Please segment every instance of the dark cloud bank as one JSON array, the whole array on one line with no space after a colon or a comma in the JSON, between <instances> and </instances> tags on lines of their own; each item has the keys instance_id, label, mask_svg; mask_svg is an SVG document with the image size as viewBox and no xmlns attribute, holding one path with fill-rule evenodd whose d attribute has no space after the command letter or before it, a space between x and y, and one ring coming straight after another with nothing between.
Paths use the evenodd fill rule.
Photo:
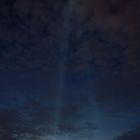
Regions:
<instances>
[{"instance_id":1,"label":"dark cloud bank","mask_svg":"<svg viewBox=\"0 0 140 140\"><path fill-rule=\"evenodd\" d=\"M125 133L121 136L119 136L113 139L116 140L134 140L132 139L139 140L140 138L140 127L138 126L133 130L129 131Z\"/></svg>"}]
</instances>

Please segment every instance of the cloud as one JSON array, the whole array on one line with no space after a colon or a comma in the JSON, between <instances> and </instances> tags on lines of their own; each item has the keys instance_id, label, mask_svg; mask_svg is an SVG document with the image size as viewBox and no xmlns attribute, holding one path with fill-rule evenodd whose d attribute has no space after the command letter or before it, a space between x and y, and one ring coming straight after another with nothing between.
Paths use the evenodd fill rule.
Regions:
<instances>
[{"instance_id":1,"label":"cloud","mask_svg":"<svg viewBox=\"0 0 140 140\"><path fill-rule=\"evenodd\" d=\"M58 35L61 36L60 30L59 32L58 26L60 27L58 22L58 18L53 15L57 11L58 14L62 11L59 8L59 3L52 4L52 1L34 1L36 2L28 1L24 1L20 0L18 1L11 1L11 3L8 1L1 3L2 9L1 7L0 14L2 15L0 18L1 19L0 24L1 28L0 37L1 51L0 55L1 69L10 69L14 70L19 69L40 69L44 70L57 68L56 67L57 63L56 65L57 48L53 47L57 43L60 38ZM13 13L11 16L8 10L11 9ZM55 25L58 24L57 26Z\"/></svg>"},{"instance_id":2,"label":"cloud","mask_svg":"<svg viewBox=\"0 0 140 140\"><path fill-rule=\"evenodd\" d=\"M1 69L16 69L20 70L25 69L32 69L49 71L58 69L60 57L60 50L66 41L64 36L67 36L68 52L66 68L70 72L75 71L84 74L94 65L95 69L102 72L106 71L110 75L118 75L125 78L130 81L139 74L140 63L139 56L140 49L139 48L139 25L138 17L139 11L139 1L115 1L113 4L111 0L87 0L89 1L78 0L74 1L72 10L69 16L69 33L65 34L64 29L65 17L62 18L64 6L69 6L62 1L56 2L48 0L46 1L22 1L24 0L14 1L11 0L11 4L7 1L0 4L4 7L0 11L1 15L2 14L0 23L1 27L0 38L1 47L0 58ZM10 17L8 10L10 8L14 14ZM109 36L110 33L114 35ZM58 16L55 16L57 12Z\"/></svg>"},{"instance_id":3,"label":"cloud","mask_svg":"<svg viewBox=\"0 0 140 140\"><path fill-rule=\"evenodd\" d=\"M115 30L119 28L125 24L125 26L130 26L132 28L138 28L138 26L137 27L133 27L137 24L138 25L138 16L140 11L139 10L139 2L138 0L134 1L129 1L131 0L126 1L126 0L121 1L121 0L116 1L108 0L98 0L100 1L94 0L93 3L93 10L95 13L95 17L100 21L101 21L100 23L105 25L106 27L110 28L115 29ZM135 31L136 33L136 30Z\"/></svg>"},{"instance_id":4,"label":"cloud","mask_svg":"<svg viewBox=\"0 0 140 140\"><path fill-rule=\"evenodd\" d=\"M88 130L95 131L96 127L93 120L88 121L88 118L85 118L84 115L80 115L83 110L89 103L89 96L86 95L90 93L85 94L85 88L84 83L82 90L80 87L81 83L78 88L75 80L75 84L71 85L67 84L70 82L66 78L64 89L62 96L62 100L58 101L57 97L58 91L57 79L56 74L54 77L50 76L50 78L44 73L40 74L36 72L24 73L15 73L10 74L10 73L1 74L1 85L0 90L1 94L0 96L1 98L0 107L5 109L9 108L17 111L20 118L19 124L19 128L14 129L19 129L20 133L33 133L35 132L40 134L37 135L41 135L45 134L50 135L54 133L54 128L56 124L55 122L58 121L58 125L59 133L70 133L74 134L83 132ZM57 104L58 102L62 103L62 107L58 111ZM14 121L12 125L17 125ZM7 115L7 118L12 115ZM93 123L90 125L90 121ZM30 128L34 128L33 130Z\"/></svg>"},{"instance_id":5,"label":"cloud","mask_svg":"<svg viewBox=\"0 0 140 140\"><path fill-rule=\"evenodd\" d=\"M115 138L112 140L139 140L140 138L140 127L139 126L133 130L127 132L123 134L122 135Z\"/></svg>"},{"instance_id":6,"label":"cloud","mask_svg":"<svg viewBox=\"0 0 140 140\"><path fill-rule=\"evenodd\" d=\"M85 45L86 43L86 48L93 48L92 55L95 57L90 59L95 60L95 64L97 64L97 69L98 67L100 68L107 71L111 74L111 72L115 73L119 73L119 75L125 78L130 81L132 80L132 77L136 77L136 75L139 75L140 67L140 60L138 55L140 51L139 42L140 33L139 20L138 21L139 17L140 10L139 5L140 5L138 0L134 1L128 1L122 0L124 1L118 0L120 1L102 0L94 0L92 1L90 0L86 2L80 1L84 8L89 11L88 15L86 16L92 16L87 21L85 20L85 28L88 29L86 25L90 27L88 32L94 32L93 28L95 29L99 26L101 31L102 29L102 33L100 33L100 40L99 42L97 41L99 38L96 38L96 44L91 41L87 39ZM93 34L92 36L92 40L94 40L95 36ZM77 5L77 11L80 10ZM91 53L91 49L89 49L90 51ZM92 28L91 26L92 23Z\"/></svg>"},{"instance_id":7,"label":"cloud","mask_svg":"<svg viewBox=\"0 0 140 140\"><path fill-rule=\"evenodd\" d=\"M55 103L57 90L57 79L59 76L60 53L61 48L68 44L68 49L66 61L66 81L71 80L71 84L76 85L75 87L69 87L65 92L62 109L59 113L63 120L69 120L67 121L62 121L59 128L63 131L81 131L82 127L87 129L91 129L91 127L84 124L79 128L79 124L75 127L75 122L79 123L79 112L82 112L83 107L88 106L90 99L96 97L96 101L104 107L106 107L108 112L113 112L117 113L128 109L139 104L139 100L138 96L139 90L139 72L140 68L139 51L139 25L138 16L140 12L139 9L139 1L124 1L119 0L114 3L109 0L101 0L75 1L73 10L69 18L70 24L69 31L65 35L64 27L66 22L63 16L63 9L66 5L61 1L58 2L50 0L46 1L31 1L19 0L9 6L3 2L1 7L6 7L0 9L0 14L2 14L0 22L0 43L1 47L0 52L0 58L1 70L7 71L4 69L13 70L17 70L19 74L16 73L11 79L3 77L1 85L5 86L0 89L7 88L12 91L24 91L25 96L29 95L34 97L28 100L30 112L25 112L26 116L33 118L36 125L43 124L47 117L46 125L49 119L52 124L53 107L51 105ZM36 77L37 74L30 74L34 71L41 71L43 76ZM23 70L32 71L29 74L20 72ZM90 92L86 91L89 87L93 87ZM12 11L12 15L10 15L8 8ZM45 100L49 104L46 108ZM76 88L77 84L81 85ZM17 94L12 95L17 97ZM49 69L49 74L47 73Z\"/></svg>"}]
</instances>

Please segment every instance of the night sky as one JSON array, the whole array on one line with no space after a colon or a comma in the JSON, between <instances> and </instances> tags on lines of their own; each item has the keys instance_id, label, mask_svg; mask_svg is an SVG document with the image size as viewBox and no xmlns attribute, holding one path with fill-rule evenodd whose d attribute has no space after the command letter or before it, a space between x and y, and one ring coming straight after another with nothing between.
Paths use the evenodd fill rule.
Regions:
<instances>
[{"instance_id":1,"label":"night sky","mask_svg":"<svg viewBox=\"0 0 140 140\"><path fill-rule=\"evenodd\" d=\"M0 3L0 140L140 140L140 0L1 0Z\"/></svg>"}]
</instances>

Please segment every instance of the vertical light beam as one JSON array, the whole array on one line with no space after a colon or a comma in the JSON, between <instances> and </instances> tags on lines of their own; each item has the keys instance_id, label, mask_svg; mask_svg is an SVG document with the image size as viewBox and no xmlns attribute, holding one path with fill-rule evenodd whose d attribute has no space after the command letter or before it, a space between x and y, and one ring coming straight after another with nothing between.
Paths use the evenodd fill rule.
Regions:
<instances>
[{"instance_id":1,"label":"vertical light beam","mask_svg":"<svg viewBox=\"0 0 140 140\"><path fill-rule=\"evenodd\" d=\"M60 47L61 55L59 63L59 69L58 82L58 86L56 100L56 108L54 116L55 117L54 120L53 137L53 140L56 140L57 138L57 134L59 131L59 124L61 120L61 114L62 104L64 103L62 103L64 91L65 76L66 72L66 67L67 55L69 48L69 43L68 39L70 34L70 20L73 7L74 1L72 0L68 0L64 7L63 12L63 28L62 43Z\"/></svg>"}]
</instances>

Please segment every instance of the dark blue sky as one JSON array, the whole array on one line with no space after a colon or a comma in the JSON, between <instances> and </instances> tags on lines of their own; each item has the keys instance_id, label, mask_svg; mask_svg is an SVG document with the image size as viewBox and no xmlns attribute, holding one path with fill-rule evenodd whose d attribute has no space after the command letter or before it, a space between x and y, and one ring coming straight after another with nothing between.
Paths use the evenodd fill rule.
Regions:
<instances>
[{"instance_id":1,"label":"dark blue sky","mask_svg":"<svg viewBox=\"0 0 140 140\"><path fill-rule=\"evenodd\" d=\"M140 37L139 17L139 1L114 1L114 3L110 0L86 0L88 1L76 0L66 1L62 0L58 1L52 0L2 0L0 3L0 139L9 140L66 140L136 140L140 139L140 82L140 55L139 41Z\"/></svg>"}]
</instances>

